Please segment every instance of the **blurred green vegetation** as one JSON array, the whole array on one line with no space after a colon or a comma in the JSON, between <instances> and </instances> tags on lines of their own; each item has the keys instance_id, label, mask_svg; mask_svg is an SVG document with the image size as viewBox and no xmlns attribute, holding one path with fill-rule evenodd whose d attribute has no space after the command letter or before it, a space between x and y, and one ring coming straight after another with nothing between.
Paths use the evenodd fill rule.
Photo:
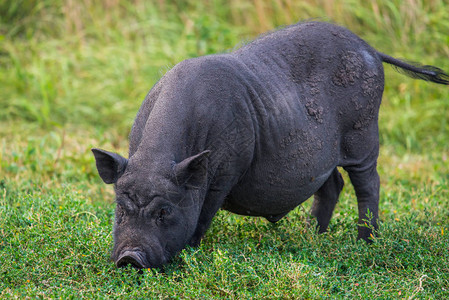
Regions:
<instances>
[{"instance_id":1,"label":"blurred green vegetation","mask_svg":"<svg viewBox=\"0 0 449 300\"><path fill-rule=\"evenodd\" d=\"M221 1L115 1L4 1L1 5L1 49L0 63L3 70L0 81L3 88L0 103L0 120L34 123L45 129L71 124L77 126L110 128L112 124L122 131L126 131L145 94L163 73L179 61L191 57L230 50L260 33L285 24L316 17L339 23L351 29L381 51L411 60L448 68L449 44L449 20L446 16L449 5L444 1L364 1ZM439 137L448 131L448 124L444 121L448 111L447 102L441 94L444 89L425 83L415 82L396 74L387 68L386 98L390 107L384 109L405 116L396 116L393 122L387 121L382 134L383 139L399 140L403 146L411 150L419 150L422 139L427 137L429 130L437 130ZM403 124L420 124L425 121L421 128L413 129Z\"/></svg>"},{"instance_id":2,"label":"blurred green vegetation","mask_svg":"<svg viewBox=\"0 0 449 300\"><path fill-rule=\"evenodd\" d=\"M147 92L164 73L183 59L214 53L231 51L266 31L299 21L314 18L338 23L350 29L380 51L400 58L437 66L449 72L449 3L445 0L346 0L210 0L206 1L80 0L0 0L0 297L65 297L242 298L375 298L447 298L449 289L448 253L443 251L449 243L449 122L449 87L410 79L385 66L386 84L380 119L381 148L379 170L382 182L381 199L381 236L371 248L356 241L356 199L348 181L331 224L330 232L320 236L304 224L310 203L305 204L274 226L261 219L248 218L220 212L199 249L187 249L162 273L147 270L142 277L128 269L117 271L107 257L112 242L113 190L98 178L90 148L95 146L127 154L127 137L135 115Z\"/></svg>"}]
</instances>

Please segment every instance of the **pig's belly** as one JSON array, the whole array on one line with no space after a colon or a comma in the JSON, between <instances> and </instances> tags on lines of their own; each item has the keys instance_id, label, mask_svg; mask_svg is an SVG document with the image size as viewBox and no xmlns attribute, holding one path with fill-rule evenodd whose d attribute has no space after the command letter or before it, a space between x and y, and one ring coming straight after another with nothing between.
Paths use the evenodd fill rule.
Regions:
<instances>
[{"instance_id":1,"label":"pig's belly","mask_svg":"<svg viewBox=\"0 0 449 300\"><path fill-rule=\"evenodd\" d=\"M245 215L262 216L275 220L275 216L285 214L312 196L325 182L339 163L340 157L339 136L337 130L338 126L327 126L332 120L326 120L321 124L299 117L295 118L286 114L283 119L274 119L278 122L270 124L269 128L275 128L276 132L266 131L262 132L256 144L251 164L245 174L232 189L222 208L236 213Z\"/></svg>"},{"instance_id":2,"label":"pig's belly","mask_svg":"<svg viewBox=\"0 0 449 300\"><path fill-rule=\"evenodd\" d=\"M306 167L297 165L287 169L283 168L283 166L270 164L262 164L258 167L252 168L239 183L235 186L226 200L223 208L232 212L243 215L260 216L266 217L269 219L280 215L284 215L309 198L321 187L337 165L329 162L328 167L324 168L295 169L295 167Z\"/></svg>"}]
</instances>

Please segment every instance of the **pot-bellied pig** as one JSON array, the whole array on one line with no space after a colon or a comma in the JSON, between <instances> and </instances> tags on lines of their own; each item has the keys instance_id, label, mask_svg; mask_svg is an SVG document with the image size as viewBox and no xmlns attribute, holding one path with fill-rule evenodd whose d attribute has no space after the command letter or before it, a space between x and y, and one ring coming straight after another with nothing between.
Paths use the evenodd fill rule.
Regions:
<instances>
[{"instance_id":1,"label":"pot-bellied pig","mask_svg":"<svg viewBox=\"0 0 449 300\"><path fill-rule=\"evenodd\" d=\"M116 202L116 219L114 229L114 246L112 256L117 266L131 264L137 268L160 267L187 245L197 246L218 210L222 208L241 215L261 216L274 223L313 195L311 215L316 217L320 233L326 230L344 183L337 167L341 167L348 173L355 190L358 203L359 224L365 221L369 211L372 226L358 226L358 237L368 241L378 225L379 179L376 167L379 150L378 115L384 86L383 62L394 65L412 77L449 85L449 76L436 67L405 63L377 51L347 29L329 23L306 22L296 24L265 35L231 53L206 56L185 60L166 73L147 95L137 115L130 134L129 158L99 149L92 149L99 174L105 183L115 184Z\"/></svg>"}]
</instances>

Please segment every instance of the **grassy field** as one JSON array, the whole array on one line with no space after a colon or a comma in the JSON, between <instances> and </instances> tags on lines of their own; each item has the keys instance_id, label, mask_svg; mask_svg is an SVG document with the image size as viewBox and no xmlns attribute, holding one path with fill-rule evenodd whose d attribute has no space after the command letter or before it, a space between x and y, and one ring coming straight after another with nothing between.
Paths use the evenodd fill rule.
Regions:
<instances>
[{"instance_id":1,"label":"grassy field","mask_svg":"<svg viewBox=\"0 0 449 300\"><path fill-rule=\"evenodd\" d=\"M152 85L177 62L190 57L232 50L267 30L298 21L313 18L336 22L349 28L379 50L394 56L437 66L449 72L449 2L442 0L345 1L331 0L295 1L291 0L129 1L107 0L100 1L2 0L0 7L0 298L229 298L240 299L279 298L442 299L449 297L449 88L407 78L386 67L386 87L380 116L381 148L379 167L381 182L380 235L371 246L356 240L356 200L348 178L328 232L320 235L306 225L310 200L273 225L264 219L236 216L224 211L219 212L200 247L185 249L164 271L146 270L141 275L131 268L117 269L110 260L114 206L113 187L102 184L89 148L96 146L126 154L128 133L141 102Z\"/></svg>"}]
</instances>

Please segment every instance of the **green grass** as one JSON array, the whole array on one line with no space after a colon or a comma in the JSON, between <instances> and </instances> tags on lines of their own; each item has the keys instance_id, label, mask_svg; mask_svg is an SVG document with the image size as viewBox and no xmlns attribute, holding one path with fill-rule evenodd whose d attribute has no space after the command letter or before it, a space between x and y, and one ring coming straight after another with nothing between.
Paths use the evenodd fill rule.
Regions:
<instances>
[{"instance_id":1,"label":"green grass","mask_svg":"<svg viewBox=\"0 0 449 300\"><path fill-rule=\"evenodd\" d=\"M351 29L379 50L394 56L437 66L449 72L449 3L439 0L349 1L290 1L286 0L222 1L126 1L0 1L0 298L255 298L368 298L443 299L449 297L449 198L449 91L447 87L409 79L386 67L386 86L380 117L381 145L379 171L381 178L380 235L372 246L356 240L356 200L348 178L328 232L319 236L306 223L310 200L274 225L263 219L237 216L224 211L219 212L200 247L185 249L164 271L146 270L141 275L131 269L116 269L109 258L112 242L114 196L112 187L104 185L98 177L90 148L96 146L127 154L127 134L141 102L152 85L177 62L190 57L231 50L267 30L300 20L318 17L335 21Z\"/></svg>"}]
</instances>

